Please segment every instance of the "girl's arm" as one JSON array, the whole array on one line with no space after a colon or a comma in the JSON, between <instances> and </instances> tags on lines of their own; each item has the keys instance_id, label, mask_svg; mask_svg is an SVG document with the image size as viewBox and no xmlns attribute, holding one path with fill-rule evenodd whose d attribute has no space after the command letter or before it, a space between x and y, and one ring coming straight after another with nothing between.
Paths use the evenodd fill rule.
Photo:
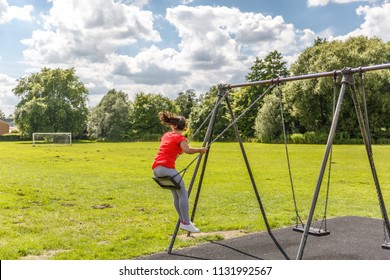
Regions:
<instances>
[{"instance_id":1,"label":"girl's arm","mask_svg":"<svg viewBox=\"0 0 390 280\"><path fill-rule=\"evenodd\" d=\"M184 153L191 154L197 153L204 154L207 150L208 149L204 147L200 148L194 148L189 146L187 142L188 141L182 141L180 144L180 146L182 149Z\"/></svg>"}]
</instances>

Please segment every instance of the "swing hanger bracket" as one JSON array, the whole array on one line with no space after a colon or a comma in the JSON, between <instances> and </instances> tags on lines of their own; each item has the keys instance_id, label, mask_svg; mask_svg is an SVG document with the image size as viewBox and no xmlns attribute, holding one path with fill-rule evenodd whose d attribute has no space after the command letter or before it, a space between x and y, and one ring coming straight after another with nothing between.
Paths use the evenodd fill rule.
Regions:
<instances>
[{"instance_id":1,"label":"swing hanger bracket","mask_svg":"<svg viewBox=\"0 0 390 280\"><path fill-rule=\"evenodd\" d=\"M348 67L346 67L341 70L341 73L343 77L341 82L344 83L351 84L349 85L354 85L355 83L354 79L352 74L353 74L352 68Z\"/></svg>"}]
</instances>

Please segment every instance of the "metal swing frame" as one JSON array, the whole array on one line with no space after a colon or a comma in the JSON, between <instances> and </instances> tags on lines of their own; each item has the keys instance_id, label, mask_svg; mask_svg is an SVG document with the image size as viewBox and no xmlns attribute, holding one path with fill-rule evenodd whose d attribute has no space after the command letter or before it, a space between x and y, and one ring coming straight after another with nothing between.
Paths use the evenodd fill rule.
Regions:
<instances>
[{"instance_id":1,"label":"metal swing frame","mask_svg":"<svg viewBox=\"0 0 390 280\"><path fill-rule=\"evenodd\" d=\"M383 198L374 162L371 141L369 135L369 128L367 127L368 121L367 114L363 115L360 105L357 98L355 80L352 74L371 70L367 67L365 70L362 67L357 69L345 68L339 72L342 76L341 87L339 96L335 110L327 142L324 156L322 162L320 172L313 197L311 207L308 215L308 219L303 236L302 237L297 256L297 259L302 259L307 239L309 228L311 224L325 171L326 166L330 153L332 147L336 129L340 114L342 102L344 98L345 93L348 86L350 87L356 115L365 146L377 193L383 220L388 233L390 233L390 225L385 204ZM365 112L367 112L366 104L363 104Z\"/></svg>"},{"instance_id":2,"label":"metal swing frame","mask_svg":"<svg viewBox=\"0 0 390 280\"><path fill-rule=\"evenodd\" d=\"M355 82L353 74L358 73L364 73L370 71L390 69L390 63L385 64L355 68L345 68L341 70L311 74L299 76L286 77L247 83L229 85L228 88L234 88L264 84L274 83L276 82L280 83L301 80L325 77L338 76L342 77L340 92L334 113L322 162L309 213L306 225L302 237L296 259L302 259L313 217L326 168L332 147L336 129L340 114L342 102L345 94L348 85L351 89L353 102L354 102L356 116L358 120L360 129L363 139L375 186L377 193L383 224L385 236L385 241L381 248L390 249L390 242L386 241L386 233L390 237L390 224L374 162L371 143L369 133L367 107L363 99L364 116L357 98Z\"/></svg>"},{"instance_id":3,"label":"metal swing frame","mask_svg":"<svg viewBox=\"0 0 390 280\"><path fill-rule=\"evenodd\" d=\"M233 121L229 127L233 125L249 175L259 206L264 221L269 235L272 239L279 250L287 260L289 258L272 233L264 209L250 166L240 134L236 123L238 119L234 117L227 92L231 89L248 86L252 86L266 84L271 84L270 89L276 82L281 83L293 81L325 77L338 76L342 76L341 86L336 106L334 112L325 150L313 196L311 205L306 224L303 232L296 259L301 260L303 256L320 191L327 163L330 156L341 109L342 102L347 88L350 87L356 115L364 143L378 198L382 218L385 237L385 241L381 248L390 249L390 243L386 239L386 233L390 237L390 224L374 162L368 124L367 107L364 96L363 101L364 112L363 113L357 98L355 81L353 76L356 72L361 74L370 71L390 69L390 63L386 64L355 68L345 68L341 70L297 76L288 77L238 84L230 84L220 85L218 91L218 100L213 110L210 122L204 139L203 146L209 147L212 142L212 134L217 116L217 111L222 98L225 97L229 112ZM208 158L210 151L210 147L204 156L204 160L200 174L194 206L192 213L191 220L194 220L196 210L203 181ZM188 190L189 197L202 162L202 155L198 159ZM172 253L173 246L179 229L180 220L178 220L169 246L168 253Z\"/></svg>"}]
</instances>

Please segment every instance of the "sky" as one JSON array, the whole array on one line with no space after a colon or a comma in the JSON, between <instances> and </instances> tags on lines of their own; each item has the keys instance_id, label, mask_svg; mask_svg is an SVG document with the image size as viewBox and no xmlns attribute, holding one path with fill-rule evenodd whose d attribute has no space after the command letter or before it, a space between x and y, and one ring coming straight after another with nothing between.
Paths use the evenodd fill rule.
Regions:
<instances>
[{"instance_id":1,"label":"sky","mask_svg":"<svg viewBox=\"0 0 390 280\"><path fill-rule=\"evenodd\" d=\"M89 90L88 103L90 107L96 106L103 96L111 89L127 92L131 100L138 92L159 93L173 99L180 92L192 89L198 94L206 92L211 86L223 83L243 83L256 57L263 58L272 51L278 50L283 56L288 65L292 64L303 50L311 46L317 37L333 40L344 40L351 36L363 35L379 37L386 42L390 41L390 0L213 0L32 0L0 0L0 110L7 115L11 115L19 101L12 91L20 78L39 72L44 67L67 69L73 67L79 79Z\"/></svg>"}]
</instances>

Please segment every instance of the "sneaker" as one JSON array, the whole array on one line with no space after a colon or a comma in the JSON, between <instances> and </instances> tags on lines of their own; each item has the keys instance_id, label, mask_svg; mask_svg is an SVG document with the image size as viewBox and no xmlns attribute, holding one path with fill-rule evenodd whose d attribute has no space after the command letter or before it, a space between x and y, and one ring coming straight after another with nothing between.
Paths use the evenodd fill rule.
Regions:
<instances>
[{"instance_id":1,"label":"sneaker","mask_svg":"<svg viewBox=\"0 0 390 280\"><path fill-rule=\"evenodd\" d=\"M186 224L180 223L180 228L187 231L194 233L199 233L200 231L199 229L195 227L195 225L191 222L190 224Z\"/></svg>"}]
</instances>

